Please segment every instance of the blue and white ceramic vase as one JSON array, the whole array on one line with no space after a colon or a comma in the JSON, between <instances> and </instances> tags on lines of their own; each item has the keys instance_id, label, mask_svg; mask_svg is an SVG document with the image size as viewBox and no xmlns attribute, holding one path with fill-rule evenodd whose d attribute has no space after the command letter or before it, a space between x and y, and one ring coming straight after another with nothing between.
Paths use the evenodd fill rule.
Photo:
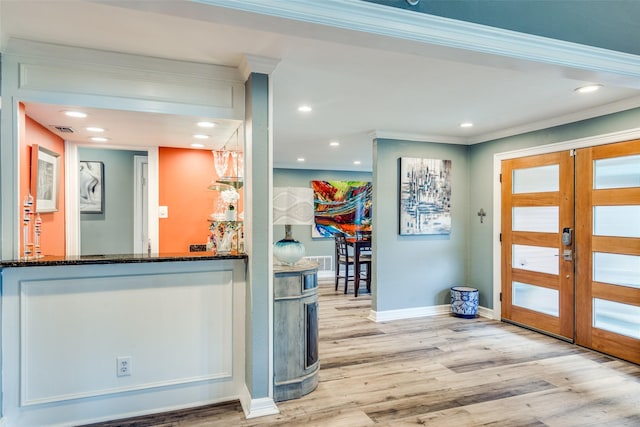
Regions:
<instances>
[{"instance_id":1,"label":"blue and white ceramic vase","mask_svg":"<svg viewBox=\"0 0 640 427\"><path fill-rule=\"evenodd\" d=\"M464 318L474 318L477 316L478 308L478 301L479 293L477 289L469 287L459 286L451 288L451 311L454 316Z\"/></svg>"}]
</instances>

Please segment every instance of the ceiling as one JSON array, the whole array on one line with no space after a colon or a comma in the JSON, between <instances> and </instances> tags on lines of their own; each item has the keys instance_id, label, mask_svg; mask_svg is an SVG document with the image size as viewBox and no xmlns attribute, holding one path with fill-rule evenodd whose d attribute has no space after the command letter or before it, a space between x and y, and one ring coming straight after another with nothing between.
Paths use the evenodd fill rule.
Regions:
<instances>
[{"instance_id":1,"label":"ceiling","mask_svg":"<svg viewBox=\"0 0 640 427\"><path fill-rule=\"evenodd\" d=\"M372 171L372 136L462 144L470 144L610 113L640 106L640 73L632 75L623 71L630 64L640 65L640 57L628 54L611 55L611 71L605 65L612 52L567 43L558 45L541 38L524 38L518 33L496 31L477 25L478 39L495 40L493 48L475 48L451 31L443 33L442 40L426 37L435 31L429 25L452 25L453 21L370 3L339 0L327 0L316 10L317 4L276 0L234 2L227 0L104 1L100 0L0 0L0 41L5 47L9 37L156 57L222 65L238 66L245 54L280 59L271 76L273 87L274 167ZM190 146L198 118L92 109L88 111L91 125L106 127L110 145L138 145ZM83 131L84 124L62 117L61 110L83 106L27 104L27 114L53 131L52 126L69 126L78 132L61 137L86 143L88 135ZM231 138L239 123L219 121L205 148L218 148ZM589 95L580 95L573 90L588 83L601 83L603 88ZM556 50L573 59L576 50L583 62L569 65L553 56ZM297 109L300 104L312 105L312 113L300 113ZM474 35L474 24L464 24L462 31ZM513 37L515 42L498 50L505 38ZM460 122L474 122L472 128L460 128ZM265 15L266 7L272 7L276 12ZM330 141L339 141L339 147L329 147ZM526 55L520 53L517 46L525 46Z\"/></svg>"}]
</instances>

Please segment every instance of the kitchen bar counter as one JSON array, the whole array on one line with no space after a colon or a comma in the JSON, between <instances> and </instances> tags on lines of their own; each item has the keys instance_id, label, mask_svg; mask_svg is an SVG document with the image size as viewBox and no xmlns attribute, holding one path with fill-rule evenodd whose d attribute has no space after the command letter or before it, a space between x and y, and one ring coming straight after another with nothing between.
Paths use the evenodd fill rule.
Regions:
<instances>
[{"instance_id":1,"label":"kitchen bar counter","mask_svg":"<svg viewBox=\"0 0 640 427\"><path fill-rule=\"evenodd\" d=\"M79 425L105 419L111 419L237 399L244 382L245 302L247 255L215 255L211 252L188 252L184 253L141 254L67 257L46 257L36 260L0 261L2 362L3 417L12 421L6 427L26 425ZM128 368L124 375L119 368L123 362Z\"/></svg>"},{"instance_id":2,"label":"kitchen bar counter","mask_svg":"<svg viewBox=\"0 0 640 427\"><path fill-rule=\"evenodd\" d=\"M234 260L238 259L247 261L248 257L245 253L235 254L214 254L211 252L188 252L186 253L135 254L119 254L97 255L75 256L47 256L38 259L20 260L4 260L0 261L0 268L15 267L51 266L62 265L80 265L103 264L118 264L139 263L162 262L191 261L218 260Z\"/></svg>"}]
</instances>

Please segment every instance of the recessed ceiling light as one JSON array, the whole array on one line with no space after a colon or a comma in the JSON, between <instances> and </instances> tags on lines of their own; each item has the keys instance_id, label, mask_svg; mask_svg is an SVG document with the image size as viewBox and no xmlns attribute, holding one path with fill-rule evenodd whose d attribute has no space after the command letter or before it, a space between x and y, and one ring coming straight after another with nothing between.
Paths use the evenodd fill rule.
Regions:
<instances>
[{"instance_id":1,"label":"recessed ceiling light","mask_svg":"<svg viewBox=\"0 0 640 427\"><path fill-rule=\"evenodd\" d=\"M468 128L473 127L473 123L469 122L464 122L460 124L460 127L463 128Z\"/></svg>"},{"instance_id":2,"label":"recessed ceiling light","mask_svg":"<svg viewBox=\"0 0 640 427\"><path fill-rule=\"evenodd\" d=\"M105 137L91 137L90 139L94 142L107 142L109 139Z\"/></svg>"},{"instance_id":3,"label":"recessed ceiling light","mask_svg":"<svg viewBox=\"0 0 640 427\"><path fill-rule=\"evenodd\" d=\"M360 165L361 163L361 161L357 160L352 163L355 165Z\"/></svg>"},{"instance_id":4,"label":"recessed ceiling light","mask_svg":"<svg viewBox=\"0 0 640 427\"><path fill-rule=\"evenodd\" d=\"M209 137L209 135L201 134L194 134L193 137L197 139L208 139Z\"/></svg>"},{"instance_id":5,"label":"recessed ceiling light","mask_svg":"<svg viewBox=\"0 0 640 427\"><path fill-rule=\"evenodd\" d=\"M212 128L216 126L216 124L212 122L204 121L202 121L197 123L197 126L204 128Z\"/></svg>"},{"instance_id":6,"label":"recessed ceiling light","mask_svg":"<svg viewBox=\"0 0 640 427\"><path fill-rule=\"evenodd\" d=\"M298 111L303 112L311 112L313 108L307 105L303 105L298 108Z\"/></svg>"},{"instance_id":7,"label":"recessed ceiling light","mask_svg":"<svg viewBox=\"0 0 640 427\"><path fill-rule=\"evenodd\" d=\"M603 86L600 84L593 84L591 85L583 86L575 89L576 92L581 93L589 93L594 92L600 89Z\"/></svg>"},{"instance_id":8,"label":"recessed ceiling light","mask_svg":"<svg viewBox=\"0 0 640 427\"><path fill-rule=\"evenodd\" d=\"M193 143L192 142L191 147L196 148L203 148L204 146L204 144L198 143Z\"/></svg>"},{"instance_id":9,"label":"recessed ceiling light","mask_svg":"<svg viewBox=\"0 0 640 427\"><path fill-rule=\"evenodd\" d=\"M335 147L339 146L341 144L337 141L331 141L329 144L330 146Z\"/></svg>"},{"instance_id":10,"label":"recessed ceiling light","mask_svg":"<svg viewBox=\"0 0 640 427\"><path fill-rule=\"evenodd\" d=\"M305 158L301 157L297 158L297 161L300 162L304 162L305 160Z\"/></svg>"},{"instance_id":11,"label":"recessed ceiling light","mask_svg":"<svg viewBox=\"0 0 640 427\"><path fill-rule=\"evenodd\" d=\"M90 132L93 132L100 133L105 131L105 129L100 127L86 127L85 129Z\"/></svg>"},{"instance_id":12,"label":"recessed ceiling light","mask_svg":"<svg viewBox=\"0 0 640 427\"><path fill-rule=\"evenodd\" d=\"M80 118L86 118L87 116L87 114L79 111L65 111L64 114L69 117Z\"/></svg>"}]
</instances>

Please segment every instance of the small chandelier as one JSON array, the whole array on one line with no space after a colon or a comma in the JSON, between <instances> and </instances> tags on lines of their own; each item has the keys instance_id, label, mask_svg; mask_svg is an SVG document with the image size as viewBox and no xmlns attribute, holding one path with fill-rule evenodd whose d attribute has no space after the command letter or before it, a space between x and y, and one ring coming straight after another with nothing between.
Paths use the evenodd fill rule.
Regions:
<instances>
[{"instance_id":1,"label":"small chandelier","mask_svg":"<svg viewBox=\"0 0 640 427\"><path fill-rule=\"evenodd\" d=\"M229 141L220 149L216 150L212 150L214 167L219 178L208 186L209 190L223 191L231 187L238 189L242 187L244 183L243 175L244 175L244 154L239 145L239 130L237 129L235 133L235 148L227 148Z\"/></svg>"}]
</instances>

